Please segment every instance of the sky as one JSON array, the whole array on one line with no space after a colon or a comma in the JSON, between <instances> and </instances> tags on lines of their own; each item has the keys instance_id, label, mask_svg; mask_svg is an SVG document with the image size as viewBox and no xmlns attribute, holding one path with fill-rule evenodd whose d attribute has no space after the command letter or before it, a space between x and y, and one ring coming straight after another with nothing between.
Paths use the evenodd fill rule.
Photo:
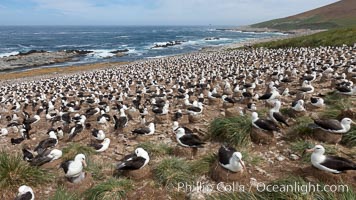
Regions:
<instances>
[{"instance_id":1,"label":"sky","mask_svg":"<svg viewBox=\"0 0 356 200\"><path fill-rule=\"evenodd\" d=\"M0 0L0 25L210 25L246 25L295 14L329 4L338 0Z\"/></svg>"}]
</instances>

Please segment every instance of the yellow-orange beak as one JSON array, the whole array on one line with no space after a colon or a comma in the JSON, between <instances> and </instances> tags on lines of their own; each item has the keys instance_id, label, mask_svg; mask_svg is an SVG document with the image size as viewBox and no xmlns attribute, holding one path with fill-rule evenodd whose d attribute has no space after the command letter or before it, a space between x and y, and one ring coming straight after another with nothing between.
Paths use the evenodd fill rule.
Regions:
<instances>
[{"instance_id":1,"label":"yellow-orange beak","mask_svg":"<svg viewBox=\"0 0 356 200\"><path fill-rule=\"evenodd\" d=\"M245 168L246 170L246 167L242 160L239 160L240 163L244 170Z\"/></svg>"},{"instance_id":2,"label":"yellow-orange beak","mask_svg":"<svg viewBox=\"0 0 356 200\"><path fill-rule=\"evenodd\" d=\"M85 160L82 161L84 167L87 167L87 164Z\"/></svg>"},{"instance_id":3,"label":"yellow-orange beak","mask_svg":"<svg viewBox=\"0 0 356 200\"><path fill-rule=\"evenodd\" d=\"M310 149L306 149L305 152L313 152L314 150L314 148Z\"/></svg>"}]
</instances>

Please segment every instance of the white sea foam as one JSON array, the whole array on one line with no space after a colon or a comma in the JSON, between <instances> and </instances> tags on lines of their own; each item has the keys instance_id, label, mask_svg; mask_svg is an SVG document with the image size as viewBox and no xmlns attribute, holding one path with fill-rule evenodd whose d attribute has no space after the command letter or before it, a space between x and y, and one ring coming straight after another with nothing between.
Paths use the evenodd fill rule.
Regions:
<instances>
[{"instance_id":1,"label":"white sea foam","mask_svg":"<svg viewBox=\"0 0 356 200\"><path fill-rule=\"evenodd\" d=\"M14 52L4 53L0 53L0 58L6 57L19 54L19 52L17 51L12 51Z\"/></svg>"},{"instance_id":2,"label":"white sea foam","mask_svg":"<svg viewBox=\"0 0 356 200\"><path fill-rule=\"evenodd\" d=\"M115 38L127 38L131 37L126 35L123 35L114 37Z\"/></svg>"},{"instance_id":3,"label":"white sea foam","mask_svg":"<svg viewBox=\"0 0 356 200\"><path fill-rule=\"evenodd\" d=\"M115 56L115 54L110 52L115 50L113 49L109 50L105 49L100 49L96 50L90 50L94 52L91 53L87 55L91 56L95 58L109 58Z\"/></svg>"},{"instance_id":4,"label":"white sea foam","mask_svg":"<svg viewBox=\"0 0 356 200\"><path fill-rule=\"evenodd\" d=\"M73 48L74 47L75 48L88 47L92 45L84 45L74 44L72 45L57 45L54 47L61 48L67 48L68 47Z\"/></svg>"}]
</instances>

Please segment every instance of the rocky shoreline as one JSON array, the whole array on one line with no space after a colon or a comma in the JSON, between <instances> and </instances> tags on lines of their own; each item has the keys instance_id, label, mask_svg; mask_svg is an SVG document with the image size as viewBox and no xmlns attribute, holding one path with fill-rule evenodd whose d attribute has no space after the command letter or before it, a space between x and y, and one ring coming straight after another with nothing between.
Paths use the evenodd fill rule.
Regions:
<instances>
[{"instance_id":1,"label":"rocky shoreline","mask_svg":"<svg viewBox=\"0 0 356 200\"><path fill-rule=\"evenodd\" d=\"M3 71L3 72L12 70L17 69L23 69L43 66L56 64L60 63L78 61L81 57L86 56L94 52L93 51L83 50L63 50L52 52L47 51L43 50L31 50L27 52L21 52L18 54L0 58L0 72ZM118 57L125 56L129 50L126 49L113 51L111 53Z\"/></svg>"},{"instance_id":2,"label":"rocky shoreline","mask_svg":"<svg viewBox=\"0 0 356 200\"><path fill-rule=\"evenodd\" d=\"M64 50L52 52L41 50L30 50L32 51L18 53L20 54L0 58L0 72L6 72L14 70L35 68L43 66L56 64L61 63L77 61L82 57L93 53L93 51L81 50ZM283 39L316 33L322 30L299 30L294 32L291 34L278 36L270 38L260 38L252 40L243 41L236 43L226 45L217 47L206 47L201 50L203 52L216 51L237 48L262 42ZM150 48L166 48L171 46L180 45L186 41L171 41L161 44L157 44ZM111 51L110 53L118 57L126 56L129 49L122 49L120 50ZM254 28L245 27L241 28L231 29L232 30L237 31L241 30L253 32L254 31L258 31L262 32L261 28L257 30ZM221 38L215 37L210 38L205 38L205 40L218 40ZM276 30L264 29L263 28L264 32L268 31L270 32Z\"/></svg>"}]
</instances>

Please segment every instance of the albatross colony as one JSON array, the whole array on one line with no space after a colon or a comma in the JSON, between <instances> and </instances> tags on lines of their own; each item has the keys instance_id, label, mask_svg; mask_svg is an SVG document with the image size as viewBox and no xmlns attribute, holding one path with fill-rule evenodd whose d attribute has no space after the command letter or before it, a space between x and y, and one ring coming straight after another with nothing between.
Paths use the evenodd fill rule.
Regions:
<instances>
[{"instance_id":1,"label":"albatross colony","mask_svg":"<svg viewBox=\"0 0 356 200\"><path fill-rule=\"evenodd\" d=\"M187 162L193 162L206 155L217 152L224 141L217 142L205 139L209 123L216 117L223 117L228 111L237 117L243 115L251 119L251 108L247 105L254 105L253 112L272 126L283 136L296 125L296 116L308 118L315 117L310 122L323 120L322 116L314 117L328 107L328 101L323 100L330 92L337 93L342 97L355 100L356 54L355 47L343 46L341 47L293 48L272 50L266 49L254 49L229 51L201 52L177 56L139 61L114 68L71 74L55 75L46 78L40 77L25 81L0 81L0 148L11 153L26 153L24 162L34 162L29 159L54 149L60 151L74 143L92 148L98 152L94 155L82 155L94 157L109 166L115 166L126 155L132 152L143 142L150 142L156 145L163 143L173 148L178 147L181 141L177 141L171 128L173 120L190 129L204 145L193 159L186 157ZM301 161L291 161L285 151L288 146L283 137L278 137L278 145L272 143L268 151L272 150L285 159L268 158L266 147L250 143L255 148L246 148L246 154L259 155L268 162L274 162L272 169L266 165L256 166L245 159L246 172L253 178L261 172L288 176L288 172L273 173L273 168L296 168L306 164ZM58 163L50 170L59 176L67 176L58 168L68 161L63 158L57 157ZM153 156L145 167L156 168L159 158ZM267 132L255 119L247 125L257 127L259 132ZM41 190L51 190L44 187L33 187L28 183L24 183L40 194L45 195ZM355 114L348 117L348 127L353 126ZM298 114L287 117L281 110L289 110ZM261 180L269 181L269 176L261 176ZM316 99L323 102L323 106L316 105ZM269 115L268 109L273 109ZM47 161L52 162L52 156ZM149 155L151 150L146 149Z\"/></svg>"}]
</instances>

